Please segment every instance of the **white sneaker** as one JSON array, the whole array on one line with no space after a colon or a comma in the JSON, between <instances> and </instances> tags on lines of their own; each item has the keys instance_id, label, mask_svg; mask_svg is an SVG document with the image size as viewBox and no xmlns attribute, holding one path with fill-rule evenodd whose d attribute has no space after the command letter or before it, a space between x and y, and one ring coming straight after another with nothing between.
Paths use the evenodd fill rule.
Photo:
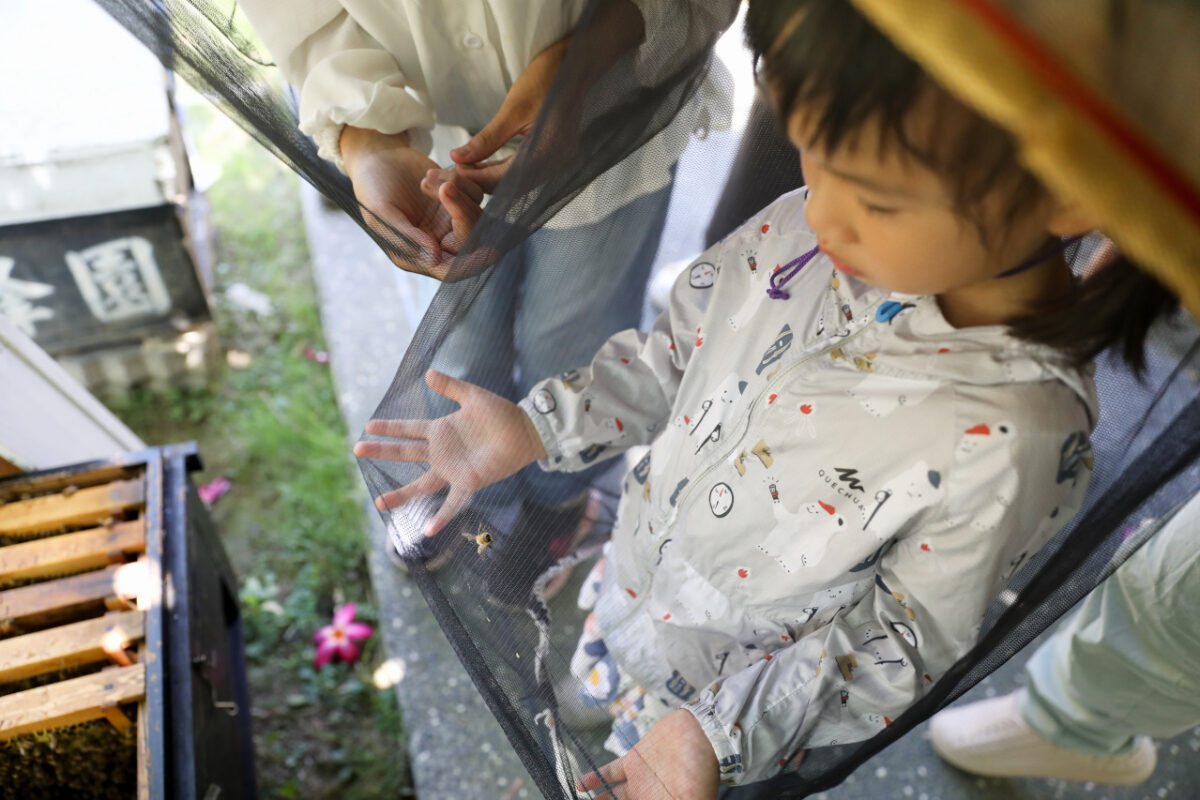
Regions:
<instances>
[{"instance_id":1,"label":"white sneaker","mask_svg":"<svg viewBox=\"0 0 1200 800\"><path fill-rule=\"evenodd\" d=\"M1113 756L1096 756L1060 747L1041 737L1025 722L1018 709L1022 690L1008 695L942 711L931 719L929 730L932 747L941 758L962 770L979 775L1003 777L1039 777L1112 784L1131 785L1145 781L1153 773L1156 763L1156 751L1152 739L1138 736L1131 752Z\"/></svg>"}]
</instances>

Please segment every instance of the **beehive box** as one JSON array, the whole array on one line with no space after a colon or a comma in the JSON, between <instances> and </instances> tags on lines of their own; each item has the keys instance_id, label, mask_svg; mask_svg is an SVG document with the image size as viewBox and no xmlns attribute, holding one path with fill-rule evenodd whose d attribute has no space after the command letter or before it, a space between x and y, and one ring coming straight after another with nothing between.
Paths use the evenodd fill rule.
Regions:
<instances>
[{"instance_id":1,"label":"beehive box","mask_svg":"<svg viewBox=\"0 0 1200 800\"><path fill-rule=\"evenodd\" d=\"M0 783L8 797L165 797L162 602L162 458L155 451L111 463L40 473L0 481Z\"/></svg>"}]
</instances>

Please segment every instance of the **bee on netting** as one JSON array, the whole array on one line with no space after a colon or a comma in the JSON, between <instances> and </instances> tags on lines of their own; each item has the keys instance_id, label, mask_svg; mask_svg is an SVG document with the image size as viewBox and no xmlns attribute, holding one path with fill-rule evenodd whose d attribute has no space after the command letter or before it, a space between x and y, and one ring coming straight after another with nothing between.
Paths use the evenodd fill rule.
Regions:
<instances>
[{"instance_id":1,"label":"bee on netting","mask_svg":"<svg viewBox=\"0 0 1200 800\"><path fill-rule=\"evenodd\" d=\"M463 532L461 536L473 542L477 545L477 552L479 556L485 556L493 543L493 537L490 531L487 530L483 523L480 523L477 532L473 534L469 532Z\"/></svg>"}]
</instances>

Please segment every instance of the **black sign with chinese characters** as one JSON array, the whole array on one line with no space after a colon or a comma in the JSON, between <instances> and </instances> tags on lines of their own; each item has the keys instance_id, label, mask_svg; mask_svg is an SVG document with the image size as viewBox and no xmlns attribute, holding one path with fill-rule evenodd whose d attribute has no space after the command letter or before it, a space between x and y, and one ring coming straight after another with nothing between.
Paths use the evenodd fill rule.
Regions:
<instances>
[{"instance_id":1,"label":"black sign with chinese characters","mask_svg":"<svg viewBox=\"0 0 1200 800\"><path fill-rule=\"evenodd\" d=\"M165 206L77 218L0 227L0 312L53 356L104 347L157 336L172 336L211 318L205 291L200 282L174 206Z\"/></svg>"}]
</instances>

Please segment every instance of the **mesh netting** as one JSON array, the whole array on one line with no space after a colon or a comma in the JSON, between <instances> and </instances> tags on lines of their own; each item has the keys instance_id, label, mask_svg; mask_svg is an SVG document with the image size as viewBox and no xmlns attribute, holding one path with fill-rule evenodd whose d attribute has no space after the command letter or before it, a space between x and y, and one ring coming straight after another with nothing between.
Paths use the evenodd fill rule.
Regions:
<instances>
[{"instance_id":1,"label":"mesh netting","mask_svg":"<svg viewBox=\"0 0 1200 800\"><path fill-rule=\"evenodd\" d=\"M699 199L671 189L677 159L691 138L727 116L728 88L712 58L714 42L734 18L735 3L610 1L560 4L556 32L536 48L572 34L545 103L467 239L437 246L360 205L347 179L317 152L282 92L276 60L293 83L321 65L316 41L347 23L342 7L302 14L287 36L267 35L286 11L258 1L247 8L272 49L291 43L272 57L256 43L235 3L194 0L96 0L159 57L361 225L391 257L415 271L446 276L374 417L380 420L439 420L456 406L425 383L431 366L516 401L552 374L569 390L606 339L642 322L642 298L670 203L699 207ZM593 430L594 444L575 454L580 471L552 474L532 464L499 483L467 495L429 481L427 495L396 502L396 491L425 479L427 463L359 459L372 495L391 507L383 513L392 542L474 682L545 796L575 798L574 782L614 758L605 743L632 744L629 717L658 701L674 707L724 671L724 659L707 674L673 674L666 692L589 702L601 680L623 688L629 671L608 660L579 679L580 634L591 635L576 600L617 520L620 497L651 496L641 449L609 460L604 449L625 432L619 413ZM1096 466L1083 511L1020 569L987 610L978 643L936 679L926 676L906 712L880 721L874 736L848 736L843 744L797 742L804 759L784 759L769 781L736 789L730 796L800 797L836 784L866 759L967 690L1044 630L1137 547L1142 520L1160 516L1197 490L1200 405L1186 371L1196 365L1196 328L1183 322L1160 328L1144 383L1105 355L1098 374L1102 414L1093 438ZM779 193L798 187L802 178L766 103L759 103L744 134L729 190L709 231L710 244L722 238ZM716 518L729 513L717 484L698 493L672 481L663 503L706 502ZM779 458L763 442L724 465L740 471ZM437 536L425 537L423 529L447 502L460 509ZM700 262L684 277L695 287L715 278ZM414 220L420 228L450 233L448 219ZM484 29L503 28L503 14L479 19ZM754 274L760 269L752 254L736 254ZM783 629L817 637L822 626ZM413 85L409 94L418 98L437 87ZM792 342L790 331L778 333L781 353ZM709 226L707 213L692 220L698 232ZM377 49L386 31L366 32ZM696 449L721 439L719 426ZM294 31L307 20L314 28L304 37ZM458 469L464 476L476 467L464 458ZM534 394L534 407L555 402ZM501 82L514 78L500 62ZM596 638L591 656L607 646ZM837 694L819 700L837 706Z\"/></svg>"}]
</instances>

